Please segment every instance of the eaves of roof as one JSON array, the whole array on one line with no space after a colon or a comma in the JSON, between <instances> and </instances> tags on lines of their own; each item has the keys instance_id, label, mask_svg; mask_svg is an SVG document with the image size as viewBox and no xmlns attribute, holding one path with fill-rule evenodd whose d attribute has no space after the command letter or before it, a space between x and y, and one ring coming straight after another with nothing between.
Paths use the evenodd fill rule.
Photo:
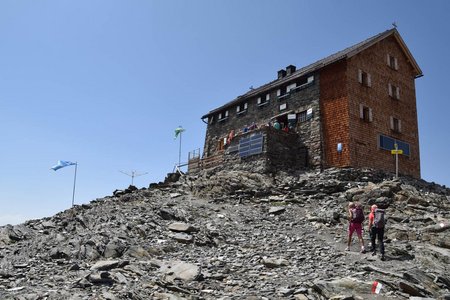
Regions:
<instances>
[{"instance_id":1,"label":"eaves of roof","mask_svg":"<svg viewBox=\"0 0 450 300\"><path fill-rule=\"evenodd\" d=\"M374 45L375 44L393 34L397 41L412 65L416 73L415 78L419 77L423 75L421 70L417 63L404 42L399 33L395 28L391 29L376 35L361 42L331 55L302 68L299 69L292 74L283 78L272 81L237 97L237 98L209 112L200 118L205 119L211 115L222 111L247 99L270 90L285 83L298 78L317 71L324 67L341 60L349 58Z\"/></svg>"}]
</instances>

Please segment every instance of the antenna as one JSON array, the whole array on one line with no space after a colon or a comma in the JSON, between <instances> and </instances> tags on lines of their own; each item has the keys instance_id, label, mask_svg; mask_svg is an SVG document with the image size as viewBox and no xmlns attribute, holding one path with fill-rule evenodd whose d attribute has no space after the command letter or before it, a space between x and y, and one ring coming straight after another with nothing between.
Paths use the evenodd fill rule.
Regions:
<instances>
[{"instance_id":1,"label":"antenna","mask_svg":"<svg viewBox=\"0 0 450 300\"><path fill-rule=\"evenodd\" d=\"M396 28L397 28L398 25L397 24L395 20L392 24L393 27Z\"/></svg>"},{"instance_id":2,"label":"antenna","mask_svg":"<svg viewBox=\"0 0 450 300\"><path fill-rule=\"evenodd\" d=\"M148 172L142 173L136 173L138 172L134 170L129 173L119 170L119 172L120 172L126 175L131 177L131 185L133 185L134 181L134 177L138 177L143 175L148 174Z\"/></svg>"}]
</instances>

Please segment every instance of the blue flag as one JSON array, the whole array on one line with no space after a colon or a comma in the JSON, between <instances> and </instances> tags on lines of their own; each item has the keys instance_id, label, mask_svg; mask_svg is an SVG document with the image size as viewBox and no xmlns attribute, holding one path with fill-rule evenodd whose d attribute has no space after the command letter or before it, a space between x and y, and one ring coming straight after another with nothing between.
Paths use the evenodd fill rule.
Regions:
<instances>
[{"instance_id":1,"label":"blue flag","mask_svg":"<svg viewBox=\"0 0 450 300\"><path fill-rule=\"evenodd\" d=\"M75 165L77 164L69 161L63 161L59 160L57 164L58 165L56 165L50 168L53 169L54 171L58 171L57 170L68 166Z\"/></svg>"}]
</instances>

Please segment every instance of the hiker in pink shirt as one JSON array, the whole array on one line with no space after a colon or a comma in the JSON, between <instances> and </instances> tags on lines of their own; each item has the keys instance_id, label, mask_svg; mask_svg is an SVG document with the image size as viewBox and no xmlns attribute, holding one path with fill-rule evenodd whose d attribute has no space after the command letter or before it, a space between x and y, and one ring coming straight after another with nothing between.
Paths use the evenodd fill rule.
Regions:
<instances>
[{"instance_id":1,"label":"hiker in pink shirt","mask_svg":"<svg viewBox=\"0 0 450 300\"><path fill-rule=\"evenodd\" d=\"M361 253L365 253L366 252L362 235L362 224L364 220L364 213L360 204L361 203L356 203L350 202L348 206L348 216L349 222L348 237L348 241L346 251L350 251L350 247L353 233L356 231L357 236L361 246Z\"/></svg>"}]
</instances>

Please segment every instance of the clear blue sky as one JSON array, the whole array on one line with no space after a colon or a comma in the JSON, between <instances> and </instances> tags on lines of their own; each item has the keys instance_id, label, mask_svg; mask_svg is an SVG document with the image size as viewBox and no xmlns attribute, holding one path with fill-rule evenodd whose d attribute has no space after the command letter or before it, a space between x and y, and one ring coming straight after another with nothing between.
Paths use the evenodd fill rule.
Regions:
<instances>
[{"instance_id":1,"label":"clear blue sky","mask_svg":"<svg viewBox=\"0 0 450 300\"><path fill-rule=\"evenodd\" d=\"M276 78L276 71L291 64L301 67L391 28L395 20L399 31L424 73L424 77L416 79L422 178L450 186L449 135L450 27L448 20L450 1L325 1L229 0L225 1L197 0L122 1L108 0L73 1L55 0L1 0L0 8L0 225L53 215L71 206L74 167L68 167L55 172L49 169L60 159L79 162L75 203L80 204L111 194L113 190L126 188L132 179L118 171L148 173L135 179L135 186L147 187L149 183L162 181L178 160L178 141L174 141L174 130L179 124L186 128L183 138L183 161L188 151L203 147L206 125L199 119L203 114L248 91L249 86L257 87Z\"/></svg>"}]
</instances>

